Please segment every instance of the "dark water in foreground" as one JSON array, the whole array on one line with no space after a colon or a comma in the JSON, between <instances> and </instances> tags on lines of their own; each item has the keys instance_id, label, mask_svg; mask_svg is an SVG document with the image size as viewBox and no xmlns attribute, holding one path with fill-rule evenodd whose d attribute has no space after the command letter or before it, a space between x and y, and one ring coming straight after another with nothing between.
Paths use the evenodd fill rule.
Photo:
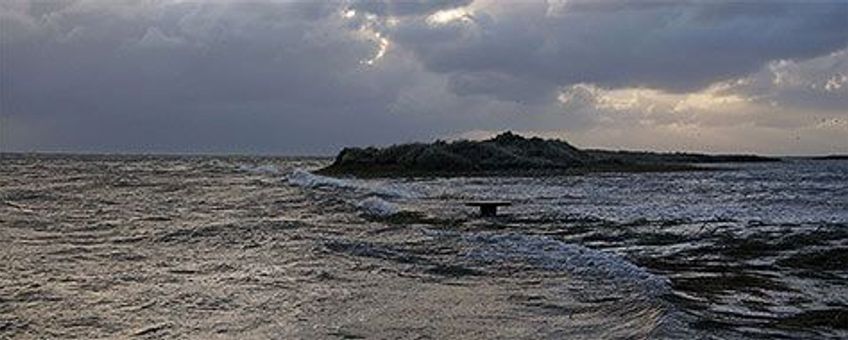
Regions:
<instances>
[{"instance_id":1,"label":"dark water in foreground","mask_svg":"<svg viewBox=\"0 0 848 340\"><path fill-rule=\"evenodd\" d=\"M3 155L0 176L0 338L190 337L195 338L848 338L848 161L794 161L733 166L736 170L657 174L604 174L574 177L341 180L315 176L306 171L325 164L324 160L259 158L38 156ZM479 199L504 199L515 203L495 219L480 219L460 203Z\"/></svg>"}]
</instances>

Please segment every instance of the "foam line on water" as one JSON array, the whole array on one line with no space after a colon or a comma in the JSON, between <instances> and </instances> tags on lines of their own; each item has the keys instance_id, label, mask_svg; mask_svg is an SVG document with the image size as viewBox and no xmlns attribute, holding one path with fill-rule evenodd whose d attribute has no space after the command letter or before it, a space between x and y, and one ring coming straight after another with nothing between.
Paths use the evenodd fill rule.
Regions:
<instances>
[{"instance_id":1,"label":"foam line on water","mask_svg":"<svg viewBox=\"0 0 848 340\"><path fill-rule=\"evenodd\" d=\"M257 165L241 164L237 167L239 171L258 174L266 174L275 175L280 174L280 169L276 166L271 164Z\"/></svg>"},{"instance_id":2,"label":"foam line on water","mask_svg":"<svg viewBox=\"0 0 848 340\"><path fill-rule=\"evenodd\" d=\"M382 197L405 198L414 198L421 196L412 190L403 186L395 184L388 184L375 181L352 179L342 179L316 175L308 171L301 169L296 169L286 177L289 184L307 188L335 188L351 190L368 195L374 195Z\"/></svg>"},{"instance_id":3,"label":"foam line on water","mask_svg":"<svg viewBox=\"0 0 848 340\"><path fill-rule=\"evenodd\" d=\"M600 277L620 283L636 283L645 285L651 292L662 293L667 292L669 288L669 282L667 278L652 274L640 267L615 254L589 248L574 244L565 243L545 236L525 235L512 233L502 234L477 233L463 236L464 240L472 244L466 253L466 257L471 260L487 263L524 263L544 270L568 272L575 275Z\"/></svg>"},{"instance_id":4,"label":"foam line on water","mask_svg":"<svg viewBox=\"0 0 848 340\"><path fill-rule=\"evenodd\" d=\"M297 186L309 188L332 187L355 189L356 187L351 181L316 175L302 169L296 169L286 177L289 183Z\"/></svg>"},{"instance_id":5,"label":"foam line on water","mask_svg":"<svg viewBox=\"0 0 848 340\"><path fill-rule=\"evenodd\" d=\"M358 203L357 207L362 210L367 214L374 216L384 217L393 215L399 213L399 208L394 204L386 201L378 197L372 196Z\"/></svg>"}]
</instances>

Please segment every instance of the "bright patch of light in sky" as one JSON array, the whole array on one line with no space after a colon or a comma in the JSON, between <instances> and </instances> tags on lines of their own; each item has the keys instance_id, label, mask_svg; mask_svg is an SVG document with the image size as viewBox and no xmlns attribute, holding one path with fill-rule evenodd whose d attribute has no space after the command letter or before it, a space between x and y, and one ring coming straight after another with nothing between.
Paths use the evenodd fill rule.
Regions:
<instances>
[{"instance_id":1,"label":"bright patch of light in sky","mask_svg":"<svg viewBox=\"0 0 848 340\"><path fill-rule=\"evenodd\" d=\"M390 44L390 41L386 38L379 32L375 32L374 35L378 42L378 48L376 54L371 58L363 62L368 65L373 65L377 63L381 59L384 57L387 51Z\"/></svg>"},{"instance_id":2,"label":"bright patch of light in sky","mask_svg":"<svg viewBox=\"0 0 848 340\"><path fill-rule=\"evenodd\" d=\"M830 92L834 92L842 88L843 84L848 83L848 76L841 74L837 74L830 78L825 85L825 90Z\"/></svg>"},{"instance_id":3,"label":"bright patch of light in sky","mask_svg":"<svg viewBox=\"0 0 848 340\"><path fill-rule=\"evenodd\" d=\"M463 8L453 8L455 9L442 10L434 13L427 17L426 21L431 25L441 25L449 23L458 20L470 20L471 14L467 9Z\"/></svg>"}]
</instances>

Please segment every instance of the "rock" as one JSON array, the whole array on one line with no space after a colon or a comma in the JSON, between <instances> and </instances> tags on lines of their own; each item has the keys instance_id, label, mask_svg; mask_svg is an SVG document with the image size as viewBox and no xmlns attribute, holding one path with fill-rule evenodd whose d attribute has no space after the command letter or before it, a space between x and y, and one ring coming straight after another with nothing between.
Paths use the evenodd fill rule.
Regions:
<instances>
[{"instance_id":1,"label":"rock","mask_svg":"<svg viewBox=\"0 0 848 340\"><path fill-rule=\"evenodd\" d=\"M581 150L562 140L534 138L526 138L511 132L506 132L491 139L480 141L469 141L465 140L452 142L439 141L429 144L418 143L395 145L384 148L344 148L331 165L316 172L325 175L352 175L365 177L417 176L511 175L529 176L606 171L625 172L698 170L702 169L688 164L693 163L773 160L762 157L745 155L725 155L715 156L685 153L662 153L592 150Z\"/></svg>"},{"instance_id":2,"label":"rock","mask_svg":"<svg viewBox=\"0 0 848 340\"><path fill-rule=\"evenodd\" d=\"M330 174L354 174L367 172L388 174L421 173L443 173L447 174L466 173L479 173L533 169L564 169L581 166L590 161L592 157L563 141L534 138L528 139L508 132L489 140L481 141L460 141L449 143L443 141L427 144L420 143L397 145L381 149L371 147L367 148L345 148L336 158L334 163L320 172Z\"/></svg>"}]
</instances>

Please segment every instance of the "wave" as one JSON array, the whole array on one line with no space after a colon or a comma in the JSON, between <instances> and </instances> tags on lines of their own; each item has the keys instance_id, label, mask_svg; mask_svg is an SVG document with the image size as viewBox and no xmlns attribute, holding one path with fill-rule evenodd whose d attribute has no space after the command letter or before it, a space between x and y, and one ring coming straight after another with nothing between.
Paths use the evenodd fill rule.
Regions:
<instances>
[{"instance_id":1,"label":"wave","mask_svg":"<svg viewBox=\"0 0 848 340\"><path fill-rule=\"evenodd\" d=\"M257 174L266 174L275 175L280 174L280 170L277 166L269 164L261 165L256 165L242 164L238 166L238 170L240 171Z\"/></svg>"},{"instance_id":2,"label":"wave","mask_svg":"<svg viewBox=\"0 0 848 340\"><path fill-rule=\"evenodd\" d=\"M517 234L490 234L476 233L462 237L472 245L465 255L470 260L493 264L502 263L522 263L545 270L554 271L561 271L582 276L598 276L616 283L632 284L637 283L649 288L650 292L661 294L669 291L669 280L664 277L655 275L617 255L573 244L566 243L544 236L537 236Z\"/></svg>"},{"instance_id":3,"label":"wave","mask_svg":"<svg viewBox=\"0 0 848 340\"><path fill-rule=\"evenodd\" d=\"M386 201L378 197L374 197L372 196L360 202L357 207L363 210L367 214L374 216L384 217L393 215L399 213L399 208L394 204Z\"/></svg>"},{"instance_id":4,"label":"wave","mask_svg":"<svg viewBox=\"0 0 848 340\"><path fill-rule=\"evenodd\" d=\"M308 188L337 188L350 190L369 195L374 195L382 197L401 198L414 198L422 196L413 190L396 184L388 184L377 181L372 181L352 179L341 179L317 175L311 173L302 169L296 169L286 177L288 181L292 185Z\"/></svg>"},{"instance_id":5,"label":"wave","mask_svg":"<svg viewBox=\"0 0 848 340\"><path fill-rule=\"evenodd\" d=\"M356 187L349 181L323 176L315 175L305 170L300 169L296 169L286 177L289 183L297 186L310 188L329 187L350 188L352 189Z\"/></svg>"}]
</instances>

